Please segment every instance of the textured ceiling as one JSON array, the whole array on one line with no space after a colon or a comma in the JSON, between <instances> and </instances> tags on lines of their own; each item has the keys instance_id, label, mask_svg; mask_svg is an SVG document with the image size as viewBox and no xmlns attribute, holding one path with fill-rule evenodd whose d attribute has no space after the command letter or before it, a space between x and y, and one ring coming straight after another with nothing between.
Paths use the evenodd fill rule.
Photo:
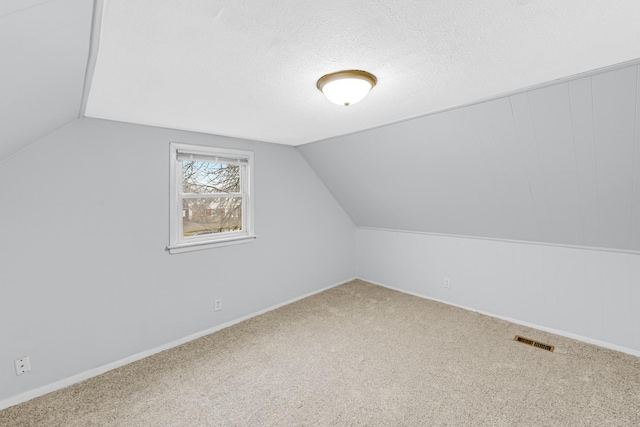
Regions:
<instances>
[{"instance_id":1,"label":"textured ceiling","mask_svg":"<svg viewBox=\"0 0 640 427\"><path fill-rule=\"evenodd\" d=\"M575 0L555 1L499 0L365 1L235 0L178 2L174 0L105 0L99 51L86 112L86 116L296 145L341 135L402 120L640 57L640 0ZM315 87L316 80L325 73L351 68L365 69L377 75L379 84L362 103L346 108L329 103Z\"/></svg>"}]
</instances>

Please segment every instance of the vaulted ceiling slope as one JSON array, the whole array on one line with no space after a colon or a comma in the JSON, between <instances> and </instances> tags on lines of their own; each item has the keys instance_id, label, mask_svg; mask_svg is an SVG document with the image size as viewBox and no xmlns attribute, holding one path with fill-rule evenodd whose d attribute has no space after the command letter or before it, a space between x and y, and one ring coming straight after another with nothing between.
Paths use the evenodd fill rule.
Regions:
<instances>
[{"instance_id":1,"label":"vaulted ceiling slope","mask_svg":"<svg viewBox=\"0 0 640 427\"><path fill-rule=\"evenodd\" d=\"M0 161L31 143L79 117L89 47L93 2L85 0L8 0L0 2L0 112Z\"/></svg>"},{"instance_id":2,"label":"vaulted ceiling slope","mask_svg":"<svg viewBox=\"0 0 640 427\"><path fill-rule=\"evenodd\" d=\"M553 85L368 131L301 146L300 150L358 226L606 248L640 252L640 66L631 65Z\"/></svg>"},{"instance_id":3,"label":"vaulted ceiling slope","mask_svg":"<svg viewBox=\"0 0 640 427\"><path fill-rule=\"evenodd\" d=\"M86 116L295 145L358 131L464 104L568 76L640 58L640 0L432 0L428 1L366 0L269 0L105 0L100 45ZM378 76L378 84L364 102L345 108L329 103L316 88L316 80L324 74L351 68L366 70Z\"/></svg>"}]
</instances>

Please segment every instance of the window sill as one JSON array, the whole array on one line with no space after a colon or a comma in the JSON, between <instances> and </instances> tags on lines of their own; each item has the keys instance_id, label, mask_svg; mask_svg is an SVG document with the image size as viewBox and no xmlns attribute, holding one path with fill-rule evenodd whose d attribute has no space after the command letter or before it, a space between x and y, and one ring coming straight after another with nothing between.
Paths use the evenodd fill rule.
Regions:
<instances>
[{"instance_id":1,"label":"window sill","mask_svg":"<svg viewBox=\"0 0 640 427\"><path fill-rule=\"evenodd\" d=\"M182 243L168 246L167 249L171 254L175 254L219 247L253 242L257 236L253 235L245 235L243 236L232 237L211 241L205 241Z\"/></svg>"}]
</instances>

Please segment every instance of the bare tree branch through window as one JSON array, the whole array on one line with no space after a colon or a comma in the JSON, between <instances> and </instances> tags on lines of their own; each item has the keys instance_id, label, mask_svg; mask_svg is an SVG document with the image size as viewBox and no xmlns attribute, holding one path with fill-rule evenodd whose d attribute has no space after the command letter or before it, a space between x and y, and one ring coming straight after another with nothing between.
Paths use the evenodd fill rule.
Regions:
<instances>
[{"instance_id":1,"label":"bare tree branch through window","mask_svg":"<svg viewBox=\"0 0 640 427\"><path fill-rule=\"evenodd\" d=\"M183 232L185 237L196 235L242 230L242 197L230 197L236 194L240 196L241 187L240 182L241 178L240 165L234 164L206 162L202 161L183 161L183 194L188 195L200 195L200 197L183 198Z\"/></svg>"}]
</instances>

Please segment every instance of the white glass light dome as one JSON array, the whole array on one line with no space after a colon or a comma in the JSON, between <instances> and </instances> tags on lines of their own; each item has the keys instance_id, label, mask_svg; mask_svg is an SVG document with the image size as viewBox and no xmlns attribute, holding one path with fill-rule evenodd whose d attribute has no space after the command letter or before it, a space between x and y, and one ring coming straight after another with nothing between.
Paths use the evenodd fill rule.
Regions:
<instances>
[{"instance_id":1,"label":"white glass light dome","mask_svg":"<svg viewBox=\"0 0 640 427\"><path fill-rule=\"evenodd\" d=\"M364 99L371 89L376 85L377 81L375 76L367 72L359 70L346 70L325 75L318 80L317 85L318 89L334 104L347 106L352 105Z\"/></svg>"}]
</instances>

